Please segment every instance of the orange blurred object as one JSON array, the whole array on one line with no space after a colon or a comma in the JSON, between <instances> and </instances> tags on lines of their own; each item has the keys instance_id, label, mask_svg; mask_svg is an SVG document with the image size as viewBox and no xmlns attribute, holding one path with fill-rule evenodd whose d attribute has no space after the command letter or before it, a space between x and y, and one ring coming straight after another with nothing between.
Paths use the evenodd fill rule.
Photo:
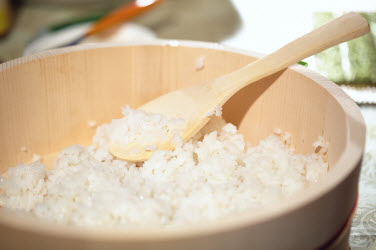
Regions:
<instances>
[{"instance_id":1,"label":"orange blurred object","mask_svg":"<svg viewBox=\"0 0 376 250\"><path fill-rule=\"evenodd\" d=\"M100 32L121 22L129 20L147 11L162 2L164 0L136 0L119 8L115 10L98 21L90 27L88 31L84 34L84 38L89 36Z\"/></svg>"}]
</instances>

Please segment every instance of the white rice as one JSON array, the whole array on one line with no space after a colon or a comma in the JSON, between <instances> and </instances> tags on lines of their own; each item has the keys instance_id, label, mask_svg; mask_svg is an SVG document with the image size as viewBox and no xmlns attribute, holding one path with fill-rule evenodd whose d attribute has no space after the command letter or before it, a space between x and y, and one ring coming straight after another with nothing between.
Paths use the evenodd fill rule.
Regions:
<instances>
[{"instance_id":1,"label":"white rice","mask_svg":"<svg viewBox=\"0 0 376 250\"><path fill-rule=\"evenodd\" d=\"M277 128L273 130L273 133L277 135L281 135L282 134L282 130Z\"/></svg>"},{"instance_id":2,"label":"white rice","mask_svg":"<svg viewBox=\"0 0 376 250\"><path fill-rule=\"evenodd\" d=\"M285 144L290 145L291 139L291 134L287 132L284 132L283 135L282 140Z\"/></svg>"},{"instance_id":3,"label":"white rice","mask_svg":"<svg viewBox=\"0 0 376 250\"><path fill-rule=\"evenodd\" d=\"M122 110L123 118L119 119L115 119L109 124L105 124L97 128L97 132L94 138L94 143L99 146L107 148L109 144L127 145L130 143L145 145L152 145L169 140L170 137L174 135L180 135L181 129L185 122L181 119L172 119L170 120L159 114L149 114L143 111L137 110L138 111L133 110L128 106L124 107Z\"/></svg>"},{"instance_id":4,"label":"white rice","mask_svg":"<svg viewBox=\"0 0 376 250\"><path fill-rule=\"evenodd\" d=\"M169 120L160 115L150 114L128 108L123 109L124 118L112 122L98 127L93 146L86 147L75 145L65 149L60 153L54 164L54 169L48 170L38 161L28 164L21 164L7 170L9 179L0 178L0 207L27 212L35 216L64 224L72 224L82 226L112 226L133 227L149 225L164 227L168 226L193 224L225 217L275 204L284 199L288 199L301 190L318 181L328 170L328 165L319 154L306 155L294 154L293 149L288 146L289 134L269 136L253 147L247 144L243 137L232 124L225 124L220 117L215 117L191 140L185 143L179 143L174 151L155 151L151 158L145 162L136 164L117 159L108 152L107 145L111 142L128 143L133 141L142 140L148 141L151 150L155 150L156 137L162 139L171 134L179 140L178 131L182 124L182 120Z\"/></svg>"},{"instance_id":5,"label":"white rice","mask_svg":"<svg viewBox=\"0 0 376 250\"><path fill-rule=\"evenodd\" d=\"M198 71L202 70L205 66L205 58L202 56L201 56L197 59L196 64L195 70Z\"/></svg>"},{"instance_id":6,"label":"white rice","mask_svg":"<svg viewBox=\"0 0 376 250\"><path fill-rule=\"evenodd\" d=\"M215 115L217 116L221 116L222 114L222 107L220 106L216 106L214 110L215 111Z\"/></svg>"},{"instance_id":7,"label":"white rice","mask_svg":"<svg viewBox=\"0 0 376 250\"><path fill-rule=\"evenodd\" d=\"M88 122L88 126L91 128L95 128L97 125L97 121L93 120L89 120Z\"/></svg>"},{"instance_id":8,"label":"white rice","mask_svg":"<svg viewBox=\"0 0 376 250\"><path fill-rule=\"evenodd\" d=\"M319 150L322 153L326 153L328 149L329 143L324 141L324 138L322 136L318 136L318 140L313 143L312 145L315 149Z\"/></svg>"},{"instance_id":9,"label":"white rice","mask_svg":"<svg viewBox=\"0 0 376 250\"><path fill-rule=\"evenodd\" d=\"M151 145L144 146L146 147L144 149L147 151L153 151L157 150L157 145L155 144Z\"/></svg>"},{"instance_id":10,"label":"white rice","mask_svg":"<svg viewBox=\"0 0 376 250\"><path fill-rule=\"evenodd\" d=\"M33 162L40 161L41 160L41 156L37 154L33 154L31 162Z\"/></svg>"},{"instance_id":11,"label":"white rice","mask_svg":"<svg viewBox=\"0 0 376 250\"><path fill-rule=\"evenodd\" d=\"M218 117L222 116L222 107L220 106L216 106L213 111L211 111L207 113L206 114L207 117L209 117L215 114L215 116L219 116Z\"/></svg>"},{"instance_id":12,"label":"white rice","mask_svg":"<svg viewBox=\"0 0 376 250\"><path fill-rule=\"evenodd\" d=\"M211 112L207 112L206 115L208 117L212 116L214 113L214 111L209 111Z\"/></svg>"}]
</instances>

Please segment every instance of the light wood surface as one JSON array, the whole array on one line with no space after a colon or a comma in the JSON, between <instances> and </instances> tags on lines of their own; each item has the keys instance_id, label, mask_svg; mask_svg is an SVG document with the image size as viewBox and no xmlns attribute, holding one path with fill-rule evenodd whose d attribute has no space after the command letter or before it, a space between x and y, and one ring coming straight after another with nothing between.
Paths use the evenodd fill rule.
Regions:
<instances>
[{"instance_id":1,"label":"light wood surface","mask_svg":"<svg viewBox=\"0 0 376 250\"><path fill-rule=\"evenodd\" d=\"M299 153L313 153L312 144L320 134L330 143L328 154L330 171L319 184L313 186L298 195L291 201L250 213L242 214L216 222L205 223L194 227L173 228L164 230L150 228L128 231L117 229L94 228L88 229L53 224L22 216L7 210L0 210L0 231L1 249L192 249L313 249L318 247L338 232L350 214L356 199L360 165L365 139L365 126L358 107L338 86L321 76L299 65L294 65L288 69L269 76L239 91L224 105L223 114L226 120L235 124L248 140L254 144L271 133L277 127L292 134L292 144ZM88 127L88 120L95 120L100 124L121 117L120 108L126 104L137 107L165 93L204 82L243 67L261 55L232 49L216 44L179 41L177 46L167 40L134 44L94 44L43 52L32 56L22 58L0 65L0 172L4 173L8 168L16 165L21 161L30 161L33 153L43 156L57 152L75 143L89 145L95 130ZM196 61L201 56L205 58L205 68L196 72ZM29 152L21 152L22 145L27 148Z\"/></svg>"},{"instance_id":2,"label":"light wood surface","mask_svg":"<svg viewBox=\"0 0 376 250\"><path fill-rule=\"evenodd\" d=\"M169 118L178 118L183 119L185 123L182 129L181 136L184 143L192 138L210 119L207 114L213 112L216 107L221 107L238 91L246 86L272 74L284 69L293 64L305 58L320 52L328 48L338 44L361 36L369 33L370 29L368 23L361 15L354 12L350 12L295 40L278 50L235 71L228 74L201 84L171 92L147 103L139 108L147 112L162 114ZM113 144L109 146L110 152L119 158L134 162L145 161L154 153L144 149L150 142L146 141L144 142L133 142L127 145ZM169 139L165 141L154 142L159 150L172 150L176 147L172 140L173 134L171 134ZM138 153L129 153L137 149Z\"/></svg>"}]
</instances>

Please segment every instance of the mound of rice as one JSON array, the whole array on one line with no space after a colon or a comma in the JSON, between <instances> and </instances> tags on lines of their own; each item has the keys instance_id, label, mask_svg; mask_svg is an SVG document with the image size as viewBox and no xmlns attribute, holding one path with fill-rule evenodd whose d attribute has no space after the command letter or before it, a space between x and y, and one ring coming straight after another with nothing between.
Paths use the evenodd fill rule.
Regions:
<instances>
[{"instance_id":1,"label":"mound of rice","mask_svg":"<svg viewBox=\"0 0 376 250\"><path fill-rule=\"evenodd\" d=\"M126 108L122 111L125 117L99 127L94 138L94 145L86 147L75 145L65 149L59 154L54 164L54 169L48 170L38 161L28 164L21 164L6 171L10 178L0 177L0 204L3 208L20 211L63 224L73 224L83 226L115 226L130 227L150 225L163 227L167 226L192 224L224 217L274 204L283 199L289 199L292 195L318 181L328 170L328 165L319 154L305 155L295 154L282 138L289 139L289 135L280 131L260 141L258 145L253 147L247 143L234 125L225 123L220 117L214 117L208 125L190 141L178 144L174 151L155 151L151 158L145 162L136 164L118 159L111 155L106 147L113 141L124 143L139 139L150 140L149 150L153 150L154 137L179 132L180 120L169 120L162 116Z\"/></svg>"}]
</instances>

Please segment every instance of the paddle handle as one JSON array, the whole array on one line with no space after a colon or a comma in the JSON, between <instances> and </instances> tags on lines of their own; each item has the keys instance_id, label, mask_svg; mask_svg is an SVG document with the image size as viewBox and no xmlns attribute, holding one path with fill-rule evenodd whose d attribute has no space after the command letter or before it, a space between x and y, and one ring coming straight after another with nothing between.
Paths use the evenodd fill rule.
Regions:
<instances>
[{"instance_id":1,"label":"paddle handle","mask_svg":"<svg viewBox=\"0 0 376 250\"><path fill-rule=\"evenodd\" d=\"M256 81L279 71L308 57L331 47L364 35L369 33L370 29L367 21L361 15L354 12L350 12L340 17L335 19L305 35L291 42L273 53L261 58L254 62L249 64L242 68L229 74L214 80L211 87L215 91L223 98L227 96L229 98L240 89Z\"/></svg>"}]
</instances>

